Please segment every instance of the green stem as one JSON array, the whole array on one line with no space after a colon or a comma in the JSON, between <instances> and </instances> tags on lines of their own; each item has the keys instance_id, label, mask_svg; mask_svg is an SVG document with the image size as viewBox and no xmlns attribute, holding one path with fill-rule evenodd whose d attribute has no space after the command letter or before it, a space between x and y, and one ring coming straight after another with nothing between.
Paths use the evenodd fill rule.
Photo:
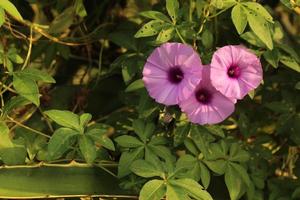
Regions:
<instances>
[{"instance_id":1,"label":"green stem","mask_svg":"<svg viewBox=\"0 0 300 200\"><path fill-rule=\"evenodd\" d=\"M51 138L50 136L44 133L34 129L23 124L19 122L8 116L6 117L10 120L9 121L14 123L19 126L31 131L42 136L49 138Z\"/></svg>"},{"instance_id":2,"label":"green stem","mask_svg":"<svg viewBox=\"0 0 300 200\"><path fill-rule=\"evenodd\" d=\"M32 50L33 36L32 38L33 32L33 27L31 24L30 28L30 32L29 43L28 51L26 57L26 58L21 69L21 70L26 69L24 68L28 65L30 57Z\"/></svg>"},{"instance_id":3,"label":"green stem","mask_svg":"<svg viewBox=\"0 0 300 200\"><path fill-rule=\"evenodd\" d=\"M177 28L175 28L177 34L182 42L182 43L186 44L186 42L182 36Z\"/></svg>"}]
</instances>

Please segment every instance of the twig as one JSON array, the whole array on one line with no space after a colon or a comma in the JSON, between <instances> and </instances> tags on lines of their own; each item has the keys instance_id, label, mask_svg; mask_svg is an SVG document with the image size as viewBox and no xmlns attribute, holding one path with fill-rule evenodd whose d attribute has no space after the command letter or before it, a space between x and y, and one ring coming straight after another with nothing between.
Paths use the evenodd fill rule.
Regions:
<instances>
[{"instance_id":1,"label":"twig","mask_svg":"<svg viewBox=\"0 0 300 200\"><path fill-rule=\"evenodd\" d=\"M33 132L37 134L41 135L45 137L50 138L50 136L42 132L29 127L15 120L11 117L7 116L7 117L10 121L11 122L15 123L17 125Z\"/></svg>"}]
</instances>

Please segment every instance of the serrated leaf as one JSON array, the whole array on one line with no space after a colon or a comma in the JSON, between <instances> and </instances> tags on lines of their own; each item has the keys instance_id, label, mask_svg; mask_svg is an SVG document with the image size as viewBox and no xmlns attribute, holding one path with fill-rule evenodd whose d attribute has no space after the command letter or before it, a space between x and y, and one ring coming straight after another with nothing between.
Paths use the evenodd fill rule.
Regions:
<instances>
[{"instance_id":1,"label":"serrated leaf","mask_svg":"<svg viewBox=\"0 0 300 200\"><path fill-rule=\"evenodd\" d=\"M127 135L122 135L124 136L120 136L116 138L115 139L115 140L118 144L119 145L126 148L133 148L140 147L144 145L144 143L143 143L135 137Z\"/></svg>"},{"instance_id":2,"label":"serrated leaf","mask_svg":"<svg viewBox=\"0 0 300 200\"><path fill-rule=\"evenodd\" d=\"M140 192L140 200L161 200L165 195L166 191L166 187L163 180L150 180L144 185Z\"/></svg>"},{"instance_id":3,"label":"serrated leaf","mask_svg":"<svg viewBox=\"0 0 300 200\"><path fill-rule=\"evenodd\" d=\"M33 103L37 106L39 106L40 102L39 98L40 96L39 92L38 87L35 81L23 76L17 75L19 74L14 74L13 77L13 85L15 89L18 93L20 95L27 99Z\"/></svg>"},{"instance_id":4,"label":"serrated leaf","mask_svg":"<svg viewBox=\"0 0 300 200\"><path fill-rule=\"evenodd\" d=\"M250 27L253 31L264 44L271 50L273 49L273 39L272 41L270 26L266 20L262 17L253 13L250 9L250 12L249 10L245 13L247 13L247 19L250 26Z\"/></svg>"},{"instance_id":5,"label":"serrated leaf","mask_svg":"<svg viewBox=\"0 0 300 200\"><path fill-rule=\"evenodd\" d=\"M233 7L231 14L231 18L236 29L239 34L242 34L244 31L246 27L247 23L247 18L246 14L243 9L243 7L239 4L237 4L237 5Z\"/></svg>"},{"instance_id":6,"label":"serrated leaf","mask_svg":"<svg viewBox=\"0 0 300 200\"><path fill-rule=\"evenodd\" d=\"M178 19L179 8L179 4L178 0L166 0L166 5L167 11L173 22L176 23L177 17Z\"/></svg>"},{"instance_id":7,"label":"serrated leaf","mask_svg":"<svg viewBox=\"0 0 300 200\"><path fill-rule=\"evenodd\" d=\"M59 158L70 148L71 140L74 137L80 133L70 128L60 128L56 130L52 136L49 141L48 147L48 151L50 159L55 159Z\"/></svg>"},{"instance_id":8,"label":"serrated leaf","mask_svg":"<svg viewBox=\"0 0 300 200\"><path fill-rule=\"evenodd\" d=\"M130 168L130 167L133 162L134 161L140 159L144 156L144 147L140 147L130 151L126 151L122 153L119 161L118 170L118 177L121 178L131 173Z\"/></svg>"},{"instance_id":9,"label":"serrated leaf","mask_svg":"<svg viewBox=\"0 0 300 200\"><path fill-rule=\"evenodd\" d=\"M37 69L32 68L28 68L21 71L17 71L13 73L16 74L19 76L25 77L32 80L37 81L41 81L47 83L55 83L56 81L47 73Z\"/></svg>"},{"instance_id":10,"label":"serrated leaf","mask_svg":"<svg viewBox=\"0 0 300 200\"><path fill-rule=\"evenodd\" d=\"M153 177L158 176L163 178L164 176L164 172L161 171L155 166L145 160L137 160L133 162L130 168L133 173L137 174L137 175L145 178L149 178Z\"/></svg>"},{"instance_id":11,"label":"serrated leaf","mask_svg":"<svg viewBox=\"0 0 300 200\"><path fill-rule=\"evenodd\" d=\"M93 163L97 156L96 148L93 141L88 137L84 135L82 135L79 140L79 148L84 158L87 163Z\"/></svg>"},{"instance_id":12,"label":"serrated leaf","mask_svg":"<svg viewBox=\"0 0 300 200\"><path fill-rule=\"evenodd\" d=\"M144 12L140 12L139 14L144 17L151 19L164 21L167 22L171 22L169 18L164 14L160 12L156 11L142 11Z\"/></svg>"},{"instance_id":13,"label":"serrated leaf","mask_svg":"<svg viewBox=\"0 0 300 200\"><path fill-rule=\"evenodd\" d=\"M10 1L6 0L1 0L0 3L0 7L4 9L7 12L14 17L19 20L23 20L22 16L21 15L17 9Z\"/></svg>"}]
</instances>

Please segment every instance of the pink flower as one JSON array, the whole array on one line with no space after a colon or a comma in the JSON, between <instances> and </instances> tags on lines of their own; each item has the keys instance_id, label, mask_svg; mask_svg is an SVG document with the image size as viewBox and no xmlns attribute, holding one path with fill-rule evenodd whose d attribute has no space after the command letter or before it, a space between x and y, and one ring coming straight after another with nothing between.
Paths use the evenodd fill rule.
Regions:
<instances>
[{"instance_id":1,"label":"pink flower","mask_svg":"<svg viewBox=\"0 0 300 200\"><path fill-rule=\"evenodd\" d=\"M182 111L186 113L188 117L191 122L201 124L201 125L206 124L213 124L218 123L222 121L232 114L234 110L234 102L230 99L226 97L214 88L211 83L210 78L210 66L204 66L202 73L202 79L200 83L196 88L193 94L186 100L181 102L179 105Z\"/></svg>"},{"instance_id":2,"label":"pink flower","mask_svg":"<svg viewBox=\"0 0 300 200\"><path fill-rule=\"evenodd\" d=\"M237 99L241 99L250 91L256 88L261 83L263 74L261 63L256 55L252 53L244 47L239 45L231 45L220 48L216 51L213 56L211 63L211 76L212 85L219 91L226 96L230 98Z\"/></svg>"},{"instance_id":3,"label":"pink flower","mask_svg":"<svg viewBox=\"0 0 300 200\"><path fill-rule=\"evenodd\" d=\"M178 43L166 43L155 49L152 53L148 58L143 70L143 79L145 86L148 91L150 96L160 103L167 105L173 105L177 104L181 101L188 98L193 92L195 88L201 80L202 64L199 55L194 51L192 47L184 44Z\"/></svg>"}]
</instances>

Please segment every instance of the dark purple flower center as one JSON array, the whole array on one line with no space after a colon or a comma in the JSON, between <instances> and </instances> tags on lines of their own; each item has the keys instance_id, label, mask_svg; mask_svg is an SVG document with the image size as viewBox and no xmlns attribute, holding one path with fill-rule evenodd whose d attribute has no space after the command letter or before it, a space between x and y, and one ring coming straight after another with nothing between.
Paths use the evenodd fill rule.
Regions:
<instances>
[{"instance_id":1,"label":"dark purple flower center","mask_svg":"<svg viewBox=\"0 0 300 200\"><path fill-rule=\"evenodd\" d=\"M197 90L195 94L197 101L203 104L207 104L210 103L211 99L212 99L212 95L211 95L210 91L209 91L205 89L201 89Z\"/></svg>"},{"instance_id":2,"label":"dark purple flower center","mask_svg":"<svg viewBox=\"0 0 300 200\"><path fill-rule=\"evenodd\" d=\"M168 80L172 83L176 84L180 83L183 79L184 78L184 74L182 70L181 70L179 66L174 66L176 67L171 67L168 72Z\"/></svg>"},{"instance_id":3,"label":"dark purple flower center","mask_svg":"<svg viewBox=\"0 0 300 200\"><path fill-rule=\"evenodd\" d=\"M240 74L240 68L238 66L234 65L230 66L227 70L227 75L231 78L238 78Z\"/></svg>"}]
</instances>

